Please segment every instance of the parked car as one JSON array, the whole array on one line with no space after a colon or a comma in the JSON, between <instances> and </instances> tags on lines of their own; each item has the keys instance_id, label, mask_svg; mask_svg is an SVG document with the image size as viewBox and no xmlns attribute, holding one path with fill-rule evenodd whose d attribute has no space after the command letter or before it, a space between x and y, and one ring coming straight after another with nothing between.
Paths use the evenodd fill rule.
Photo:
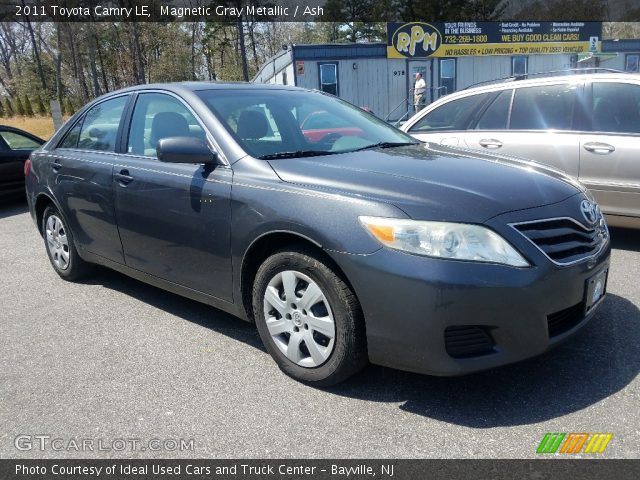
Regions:
<instances>
[{"instance_id":1,"label":"parked car","mask_svg":"<svg viewBox=\"0 0 640 480\"><path fill-rule=\"evenodd\" d=\"M8 126L0 125L0 200L15 198L24 197L25 193L24 168L25 162L33 150L40 147L45 141L25 131Z\"/></svg>"},{"instance_id":2,"label":"parked car","mask_svg":"<svg viewBox=\"0 0 640 480\"><path fill-rule=\"evenodd\" d=\"M321 386L340 382L368 362L429 374L456 375L494 367L540 354L583 327L604 299L611 246L605 222L588 191L572 178L541 165L419 142L362 110L330 95L286 86L196 83L141 85L105 95L82 108L43 148L33 153L26 179L29 207L55 271L65 280L75 280L88 271L90 264L101 264L148 283L216 307L256 324L261 339L281 369L297 380ZM365 134L340 136L327 151L318 150L303 134L298 117L310 111L325 111Z\"/></svg>"},{"instance_id":3,"label":"parked car","mask_svg":"<svg viewBox=\"0 0 640 480\"><path fill-rule=\"evenodd\" d=\"M574 74L505 82L463 90L439 99L411 118L402 126L402 130L421 140L524 157L560 168L587 186L598 202L610 225L640 228L640 84L640 75L625 73Z\"/></svg>"}]
</instances>

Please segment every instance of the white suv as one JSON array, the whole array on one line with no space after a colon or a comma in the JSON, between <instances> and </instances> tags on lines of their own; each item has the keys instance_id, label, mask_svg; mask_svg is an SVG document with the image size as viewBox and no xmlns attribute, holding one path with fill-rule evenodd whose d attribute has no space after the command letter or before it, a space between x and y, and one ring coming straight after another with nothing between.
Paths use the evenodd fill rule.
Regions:
<instances>
[{"instance_id":1,"label":"white suv","mask_svg":"<svg viewBox=\"0 0 640 480\"><path fill-rule=\"evenodd\" d=\"M560 168L581 181L591 190L611 225L640 228L640 74L612 73L577 74L511 81L463 90L444 97L431 104L411 118L402 126L402 130L423 141L501 153L523 157Z\"/></svg>"}]
</instances>

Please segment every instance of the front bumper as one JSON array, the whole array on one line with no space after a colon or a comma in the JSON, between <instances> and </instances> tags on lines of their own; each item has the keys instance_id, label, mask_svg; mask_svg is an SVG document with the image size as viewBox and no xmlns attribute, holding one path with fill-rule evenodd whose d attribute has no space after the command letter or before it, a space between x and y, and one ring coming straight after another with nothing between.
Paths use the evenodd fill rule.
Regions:
<instances>
[{"instance_id":1,"label":"front bumper","mask_svg":"<svg viewBox=\"0 0 640 480\"><path fill-rule=\"evenodd\" d=\"M523 360L540 354L567 338L584 326L593 317L598 305L585 314L586 283L589 279L609 267L610 245L609 240L597 255L586 261L563 267L554 264L529 248L528 256L535 259L533 267L517 268L498 265L436 259L411 255L385 248L369 255L354 255L333 252L332 256L349 279L361 303L366 321L369 358L372 363L404 370L436 375L458 375L491 368ZM493 348L478 355L452 356L451 337L445 342L445 332L469 337L473 334L464 330L464 326L485 332L493 343Z\"/></svg>"}]
</instances>

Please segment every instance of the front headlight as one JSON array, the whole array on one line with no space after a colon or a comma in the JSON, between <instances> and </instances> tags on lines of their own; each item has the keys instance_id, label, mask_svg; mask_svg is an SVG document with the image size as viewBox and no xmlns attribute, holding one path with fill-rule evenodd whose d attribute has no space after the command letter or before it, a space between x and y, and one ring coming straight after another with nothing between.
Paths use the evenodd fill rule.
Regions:
<instances>
[{"instance_id":1,"label":"front headlight","mask_svg":"<svg viewBox=\"0 0 640 480\"><path fill-rule=\"evenodd\" d=\"M366 230L385 246L410 253L426 256L441 258L503 264L518 267L526 267L531 265L506 240L491 230L482 226L469 224L425 221L417 221L409 219L399 219L362 216L358 218Z\"/></svg>"}]
</instances>

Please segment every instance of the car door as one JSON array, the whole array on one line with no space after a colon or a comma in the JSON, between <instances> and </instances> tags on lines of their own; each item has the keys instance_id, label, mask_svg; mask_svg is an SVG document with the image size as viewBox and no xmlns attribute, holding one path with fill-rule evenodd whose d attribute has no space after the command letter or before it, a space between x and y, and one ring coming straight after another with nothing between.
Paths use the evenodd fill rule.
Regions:
<instances>
[{"instance_id":1,"label":"car door","mask_svg":"<svg viewBox=\"0 0 640 480\"><path fill-rule=\"evenodd\" d=\"M590 124L588 128L589 132L580 135L580 172L579 179L591 190L603 211L610 214L625 216L640 216L640 85L634 82L606 81L597 81L590 84L588 99Z\"/></svg>"},{"instance_id":2,"label":"car door","mask_svg":"<svg viewBox=\"0 0 640 480\"><path fill-rule=\"evenodd\" d=\"M75 122L52 152L49 161L50 175L48 183L73 232L78 247L113 261L124 263L122 248L117 229L115 214L112 174L118 140L121 134L123 114L131 95L120 95L105 99L93 106Z\"/></svg>"},{"instance_id":3,"label":"car door","mask_svg":"<svg viewBox=\"0 0 640 480\"><path fill-rule=\"evenodd\" d=\"M23 170L25 161L33 150L39 147L43 142L35 137L28 136L12 129L5 127L0 129L0 197L11 196L24 192L24 177Z\"/></svg>"},{"instance_id":4,"label":"car door","mask_svg":"<svg viewBox=\"0 0 640 480\"><path fill-rule=\"evenodd\" d=\"M114 170L114 180L118 226L127 266L152 275L228 301L232 301L231 284L230 234L231 207L230 202L232 171L228 166L218 165L214 167L194 164L164 163L158 160L155 147L160 139L175 136L193 136L208 141L203 125L189 107L179 98L166 92L149 91L137 94L129 125L125 151Z\"/></svg>"},{"instance_id":5,"label":"car door","mask_svg":"<svg viewBox=\"0 0 640 480\"><path fill-rule=\"evenodd\" d=\"M537 161L560 169L577 178L579 171L579 142L578 135L573 127L575 110L578 106L578 93L581 88L579 84L568 82L506 89L500 92L483 111L464 137L467 147L480 150L515 156Z\"/></svg>"},{"instance_id":6,"label":"car door","mask_svg":"<svg viewBox=\"0 0 640 480\"><path fill-rule=\"evenodd\" d=\"M441 104L430 110L406 130L409 134L422 141L452 146L467 146L466 137L469 133L468 128L474 117L494 94L490 93L480 93L450 100Z\"/></svg>"}]
</instances>

